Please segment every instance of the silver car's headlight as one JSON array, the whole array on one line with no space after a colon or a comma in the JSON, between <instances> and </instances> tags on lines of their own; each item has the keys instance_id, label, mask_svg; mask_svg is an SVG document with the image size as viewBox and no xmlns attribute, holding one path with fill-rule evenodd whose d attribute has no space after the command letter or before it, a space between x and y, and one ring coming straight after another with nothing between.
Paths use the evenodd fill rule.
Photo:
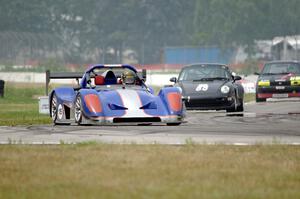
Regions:
<instances>
[{"instance_id":1,"label":"silver car's headlight","mask_svg":"<svg viewBox=\"0 0 300 199\"><path fill-rule=\"evenodd\" d=\"M225 94L229 93L230 89L229 86L225 85L221 87L221 91L224 95Z\"/></svg>"}]
</instances>

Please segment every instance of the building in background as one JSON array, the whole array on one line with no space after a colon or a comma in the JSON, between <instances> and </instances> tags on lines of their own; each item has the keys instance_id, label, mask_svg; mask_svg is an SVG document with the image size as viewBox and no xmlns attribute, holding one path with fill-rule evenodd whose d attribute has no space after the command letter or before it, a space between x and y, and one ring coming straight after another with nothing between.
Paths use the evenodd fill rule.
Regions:
<instances>
[{"instance_id":1,"label":"building in background","mask_svg":"<svg viewBox=\"0 0 300 199\"><path fill-rule=\"evenodd\" d=\"M272 48L271 48L274 59L279 60L299 60L300 58L300 35L297 35L293 36L275 37L272 41Z\"/></svg>"},{"instance_id":2,"label":"building in background","mask_svg":"<svg viewBox=\"0 0 300 199\"><path fill-rule=\"evenodd\" d=\"M165 64L184 64L201 63L199 62L206 63L220 63L227 64L232 62L233 57L235 53L235 50L230 48L224 50L218 47L212 47L198 46L194 47L185 46L181 47L165 47L163 53L163 57L162 62Z\"/></svg>"}]
</instances>

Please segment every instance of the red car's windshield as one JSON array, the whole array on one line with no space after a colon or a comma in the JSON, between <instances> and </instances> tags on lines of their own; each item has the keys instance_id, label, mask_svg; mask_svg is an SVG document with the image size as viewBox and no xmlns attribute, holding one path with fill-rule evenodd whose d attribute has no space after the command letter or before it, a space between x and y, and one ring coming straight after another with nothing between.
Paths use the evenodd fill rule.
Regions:
<instances>
[{"instance_id":1,"label":"red car's windshield","mask_svg":"<svg viewBox=\"0 0 300 199\"><path fill-rule=\"evenodd\" d=\"M300 64L294 63L268 63L270 64L266 64L263 69L262 74L290 74L288 73L296 74L300 74Z\"/></svg>"}]
</instances>

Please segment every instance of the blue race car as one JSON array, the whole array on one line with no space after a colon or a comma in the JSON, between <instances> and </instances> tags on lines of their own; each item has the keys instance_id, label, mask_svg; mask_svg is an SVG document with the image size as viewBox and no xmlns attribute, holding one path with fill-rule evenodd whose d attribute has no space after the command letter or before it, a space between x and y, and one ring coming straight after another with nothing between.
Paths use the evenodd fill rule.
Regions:
<instances>
[{"instance_id":1,"label":"blue race car","mask_svg":"<svg viewBox=\"0 0 300 199\"><path fill-rule=\"evenodd\" d=\"M84 124L100 124L100 125L120 123L148 124L157 123L165 123L168 125L180 125L183 120L185 112L182 100L181 90L174 87L170 87L162 88L157 96L154 93L153 89L144 84L146 77L140 77L135 68L129 65L96 65L89 68L83 75L79 84L78 88L68 87L60 87L53 90L49 96L49 102L50 116L55 124L70 124L75 122L79 125Z\"/></svg>"}]
</instances>

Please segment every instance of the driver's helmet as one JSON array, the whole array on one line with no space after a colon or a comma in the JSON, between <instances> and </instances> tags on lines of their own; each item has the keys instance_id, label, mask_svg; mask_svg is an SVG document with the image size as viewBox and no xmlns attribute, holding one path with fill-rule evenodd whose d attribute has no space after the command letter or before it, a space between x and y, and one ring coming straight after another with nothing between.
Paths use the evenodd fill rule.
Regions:
<instances>
[{"instance_id":1,"label":"driver's helmet","mask_svg":"<svg viewBox=\"0 0 300 199\"><path fill-rule=\"evenodd\" d=\"M121 79L122 77L122 82L126 84L134 84L136 79L136 75L133 71L129 70L125 70L123 73Z\"/></svg>"}]
</instances>

